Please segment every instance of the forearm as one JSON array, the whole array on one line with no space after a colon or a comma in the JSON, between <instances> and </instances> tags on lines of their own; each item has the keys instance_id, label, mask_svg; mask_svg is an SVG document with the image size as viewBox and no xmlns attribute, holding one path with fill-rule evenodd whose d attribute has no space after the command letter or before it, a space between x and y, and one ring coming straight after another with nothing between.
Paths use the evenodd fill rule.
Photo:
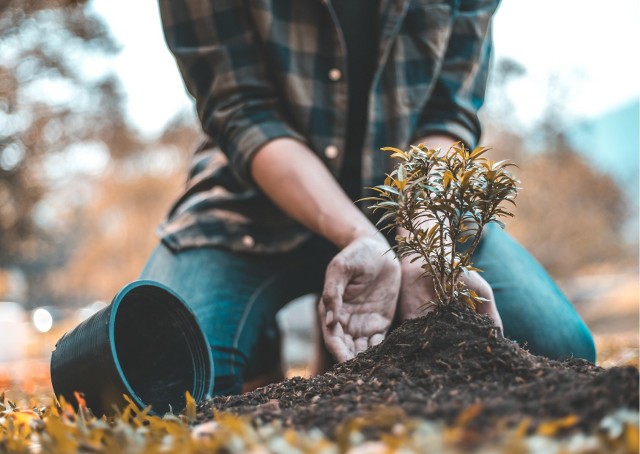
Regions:
<instances>
[{"instance_id":1,"label":"forearm","mask_svg":"<svg viewBox=\"0 0 640 454\"><path fill-rule=\"evenodd\" d=\"M333 176L316 155L304 144L296 140L288 138L277 138L267 143L257 151L251 162L251 172L254 181L270 199L289 215L316 233L326 238L341 249L358 237L377 234L377 229L352 202L343 191Z\"/></svg>"}]
</instances>

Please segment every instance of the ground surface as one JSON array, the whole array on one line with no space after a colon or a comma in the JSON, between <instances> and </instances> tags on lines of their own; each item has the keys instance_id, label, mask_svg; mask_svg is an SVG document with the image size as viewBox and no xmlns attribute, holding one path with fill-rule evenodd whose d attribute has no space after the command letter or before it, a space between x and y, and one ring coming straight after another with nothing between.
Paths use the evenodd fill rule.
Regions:
<instances>
[{"instance_id":1,"label":"ground surface","mask_svg":"<svg viewBox=\"0 0 640 454\"><path fill-rule=\"evenodd\" d=\"M124 409L121 417L107 423L101 419L76 415L68 405L62 412L53 403L49 374L49 353L61 333L52 333L49 339L34 335L33 342L43 353L40 359L0 361L0 453L67 452L169 452L286 453L297 452L367 454L394 451L466 454L472 451L498 453L639 453L639 427L637 404L638 328L638 276L636 267L623 276L599 272L576 280L564 288L596 337L600 369L582 364L555 364L538 358L514 357L506 346L496 347L496 339L450 333L440 341L436 339L437 330L423 334L424 327L405 328L389 337L387 350L370 351L358 365L347 364L325 376L307 380L297 379L225 402L213 402L199 408L199 421L208 420L214 407L247 414L248 420L235 418L226 413L217 413L215 421L193 426L196 415L194 407L181 416L154 417L133 408ZM290 327L305 346L299 357L306 361L309 355L309 334L313 328L313 301L309 301L306 318L298 312L292 314ZM488 363L491 372L468 381L456 363L475 350L479 352L474 371ZM305 430L319 420L327 432L346 414L346 418L328 438L316 429ZM434 339L423 351L415 344L401 340L413 336ZM290 362L289 374L305 375L305 362ZM538 377L517 369L531 364L545 375ZM493 386L487 383L498 370L503 377ZM365 436L382 434L380 441L368 442ZM499 354L495 359L488 355L486 345ZM295 344L285 330L285 346ZM474 340L455 348L465 337ZM626 379L635 380L637 386L627 386ZM518 423L509 430L505 422ZM412 354L418 361L410 368ZM273 422L256 426L258 420ZM280 428L284 424L301 430ZM397 358L384 358L391 351ZM551 414L550 420L534 426ZM634 367L616 369L624 364ZM528 415L518 422L518 415ZM427 392L435 393L428 400Z\"/></svg>"},{"instance_id":2,"label":"ground surface","mask_svg":"<svg viewBox=\"0 0 640 454\"><path fill-rule=\"evenodd\" d=\"M327 374L310 378L295 378L239 396L216 398L199 406L197 419L201 422L212 419L214 409L249 415L256 424L279 420L283 425L300 429L320 428L328 437L339 437L336 428L367 414L382 415L367 426L366 431L372 438L389 430L397 419L405 416L443 421L447 424L460 424L480 430L493 430L497 427L520 424L524 421L531 432L547 421L554 420L569 428L593 429L606 416L621 408L639 409L638 370L634 367L613 367L604 369L581 360L554 361L530 354L512 342L498 335L487 319L481 318L468 308L460 306L455 309L436 312L404 324L390 335L382 344L335 368Z\"/></svg>"},{"instance_id":3,"label":"ground surface","mask_svg":"<svg viewBox=\"0 0 640 454\"><path fill-rule=\"evenodd\" d=\"M247 453L288 453L296 452L366 454L397 452L466 453L472 452L552 454L581 453L639 453L637 342L609 337L599 347L599 363L608 367L604 369L578 361L559 363L529 355L510 342L495 336L489 324L473 323L473 313L463 313L460 317L435 315L403 325L380 346L322 376L308 379L297 378L241 396L209 401L197 409L192 399L182 415L152 416L130 404L120 415L109 419L96 418L80 403L81 413L76 413L70 405L52 402L47 363L38 368L30 363L0 364L0 453L24 453L127 452L131 454L154 452L200 453L204 452ZM620 368L620 364L635 365ZM229 410L214 413L214 409Z\"/></svg>"}]
</instances>

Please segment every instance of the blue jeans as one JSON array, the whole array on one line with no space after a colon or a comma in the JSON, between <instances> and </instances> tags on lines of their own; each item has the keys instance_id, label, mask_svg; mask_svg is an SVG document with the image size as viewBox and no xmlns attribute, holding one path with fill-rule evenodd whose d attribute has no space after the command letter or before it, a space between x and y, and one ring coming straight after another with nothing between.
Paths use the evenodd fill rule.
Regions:
<instances>
[{"instance_id":1,"label":"blue jeans","mask_svg":"<svg viewBox=\"0 0 640 454\"><path fill-rule=\"evenodd\" d=\"M161 243L154 251L142 273L141 278L159 281L176 291L194 311L212 349L215 373L214 395L240 394L244 381L271 370L279 357L279 333L275 315L286 303L299 296L321 292L326 266L338 250L324 239L316 237L292 252L272 255L260 255L233 252L215 248L190 249L175 253ZM505 336L516 341L533 353L553 358L572 356L595 362L595 346L590 332L573 307L544 270L525 250L497 226L489 224L474 255L474 265L484 270L483 276L493 288L496 304L503 320Z\"/></svg>"}]
</instances>

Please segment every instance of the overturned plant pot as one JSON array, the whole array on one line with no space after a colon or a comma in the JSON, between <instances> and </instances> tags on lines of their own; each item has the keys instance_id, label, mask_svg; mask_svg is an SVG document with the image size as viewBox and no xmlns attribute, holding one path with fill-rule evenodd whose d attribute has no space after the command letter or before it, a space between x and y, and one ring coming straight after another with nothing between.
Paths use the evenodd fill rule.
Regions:
<instances>
[{"instance_id":1,"label":"overturned plant pot","mask_svg":"<svg viewBox=\"0 0 640 454\"><path fill-rule=\"evenodd\" d=\"M110 414L127 404L125 394L140 408L151 406L151 414L181 411L186 405L185 394L188 390L197 402L211 394L213 387L213 362L207 341L194 315L178 295L162 284L145 279L126 285L114 298L110 305L95 314L64 335L57 343L51 357L51 380L57 397L63 396L69 403L76 404L75 392L83 393L87 406L97 415Z\"/></svg>"}]
</instances>

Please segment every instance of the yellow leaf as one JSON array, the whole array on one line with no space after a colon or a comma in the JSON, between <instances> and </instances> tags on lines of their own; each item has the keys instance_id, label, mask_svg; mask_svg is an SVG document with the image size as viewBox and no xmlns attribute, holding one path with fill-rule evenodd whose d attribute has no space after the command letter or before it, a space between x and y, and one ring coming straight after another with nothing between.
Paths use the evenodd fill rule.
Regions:
<instances>
[{"instance_id":1,"label":"yellow leaf","mask_svg":"<svg viewBox=\"0 0 640 454\"><path fill-rule=\"evenodd\" d=\"M636 453L640 451L639 434L640 436L638 427L634 426L635 425L628 424L625 431L624 435L625 439L625 442L628 452Z\"/></svg>"},{"instance_id":2,"label":"yellow leaf","mask_svg":"<svg viewBox=\"0 0 640 454\"><path fill-rule=\"evenodd\" d=\"M56 417L50 417L45 420L46 431L49 437L53 440L55 448L57 452L76 452L77 444L78 443L74 436L74 430L73 426L70 426L63 423L62 420Z\"/></svg>"},{"instance_id":3,"label":"yellow leaf","mask_svg":"<svg viewBox=\"0 0 640 454\"><path fill-rule=\"evenodd\" d=\"M528 430L531 425L531 419L529 418L524 418L518 425L516 429L514 434L517 439L523 439L527 434Z\"/></svg>"},{"instance_id":4,"label":"yellow leaf","mask_svg":"<svg viewBox=\"0 0 640 454\"><path fill-rule=\"evenodd\" d=\"M558 431L575 426L580 419L575 415L573 414L561 419L546 422L541 424L538 428L537 433L544 436L554 436Z\"/></svg>"},{"instance_id":5,"label":"yellow leaf","mask_svg":"<svg viewBox=\"0 0 640 454\"><path fill-rule=\"evenodd\" d=\"M196 418L196 404L194 399L188 390L185 394L186 406L185 411L185 415L189 423L195 422Z\"/></svg>"},{"instance_id":6,"label":"yellow leaf","mask_svg":"<svg viewBox=\"0 0 640 454\"><path fill-rule=\"evenodd\" d=\"M470 406L463 411L458 417L456 422L456 426L464 426L477 417L480 413L483 408L482 403L477 403Z\"/></svg>"},{"instance_id":7,"label":"yellow leaf","mask_svg":"<svg viewBox=\"0 0 640 454\"><path fill-rule=\"evenodd\" d=\"M438 231L439 225L437 224L435 224L429 228L427 235L428 240L431 241L435 236Z\"/></svg>"},{"instance_id":8,"label":"yellow leaf","mask_svg":"<svg viewBox=\"0 0 640 454\"><path fill-rule=\"evenodd\" d=\"M443 175L443 185L445 189L448 188L448 187L450 183L453 179L454 178L453 175L450 170L446 170Z\"/></svg>"},{"instance_id":9,"label":"yellow leaf","mask_svg":"<svg viewBox=\"0 0 640 454\"><path fill-rule=\"evenodd\" d=\"M470 169L470 170L464 173L462 180L462 184L465 185L466 185L475 172L477 170L473 169Z\"/></svg>"},{"instance_id":10,"label":"yellow leaf","mask_svg":"<svg viewBox=\"0 0 640 454\"><path fill-rule=\"evenodd\" d=\"M409 159L405 153L394 153L390 156L393 158L400 158L406 161L410 160Z\"/></svg>"},{"instance_id":11,"label":"yellow leaf","mask_svg":"<svg viewBox=\"0 0 640 454\"><path fill-rule=\"evenodd\" d=\"M482 147L478 147L474 149L474 151L470 154L470 158L473 159L474 159L489 151L489 148Z\"/></svg>"},{"instance_id":12,"label":"yellow leaf","mask_svg":"<svg viewBox=\"0 0 640 454\"><path fill-rule=\"evenodd\" d=\"M403 154L405 153L401 150L397 148L391 147L383 147L379 150L386 151L391 151L395 153L399 153Z\"/></svg>"}]
</instances>

